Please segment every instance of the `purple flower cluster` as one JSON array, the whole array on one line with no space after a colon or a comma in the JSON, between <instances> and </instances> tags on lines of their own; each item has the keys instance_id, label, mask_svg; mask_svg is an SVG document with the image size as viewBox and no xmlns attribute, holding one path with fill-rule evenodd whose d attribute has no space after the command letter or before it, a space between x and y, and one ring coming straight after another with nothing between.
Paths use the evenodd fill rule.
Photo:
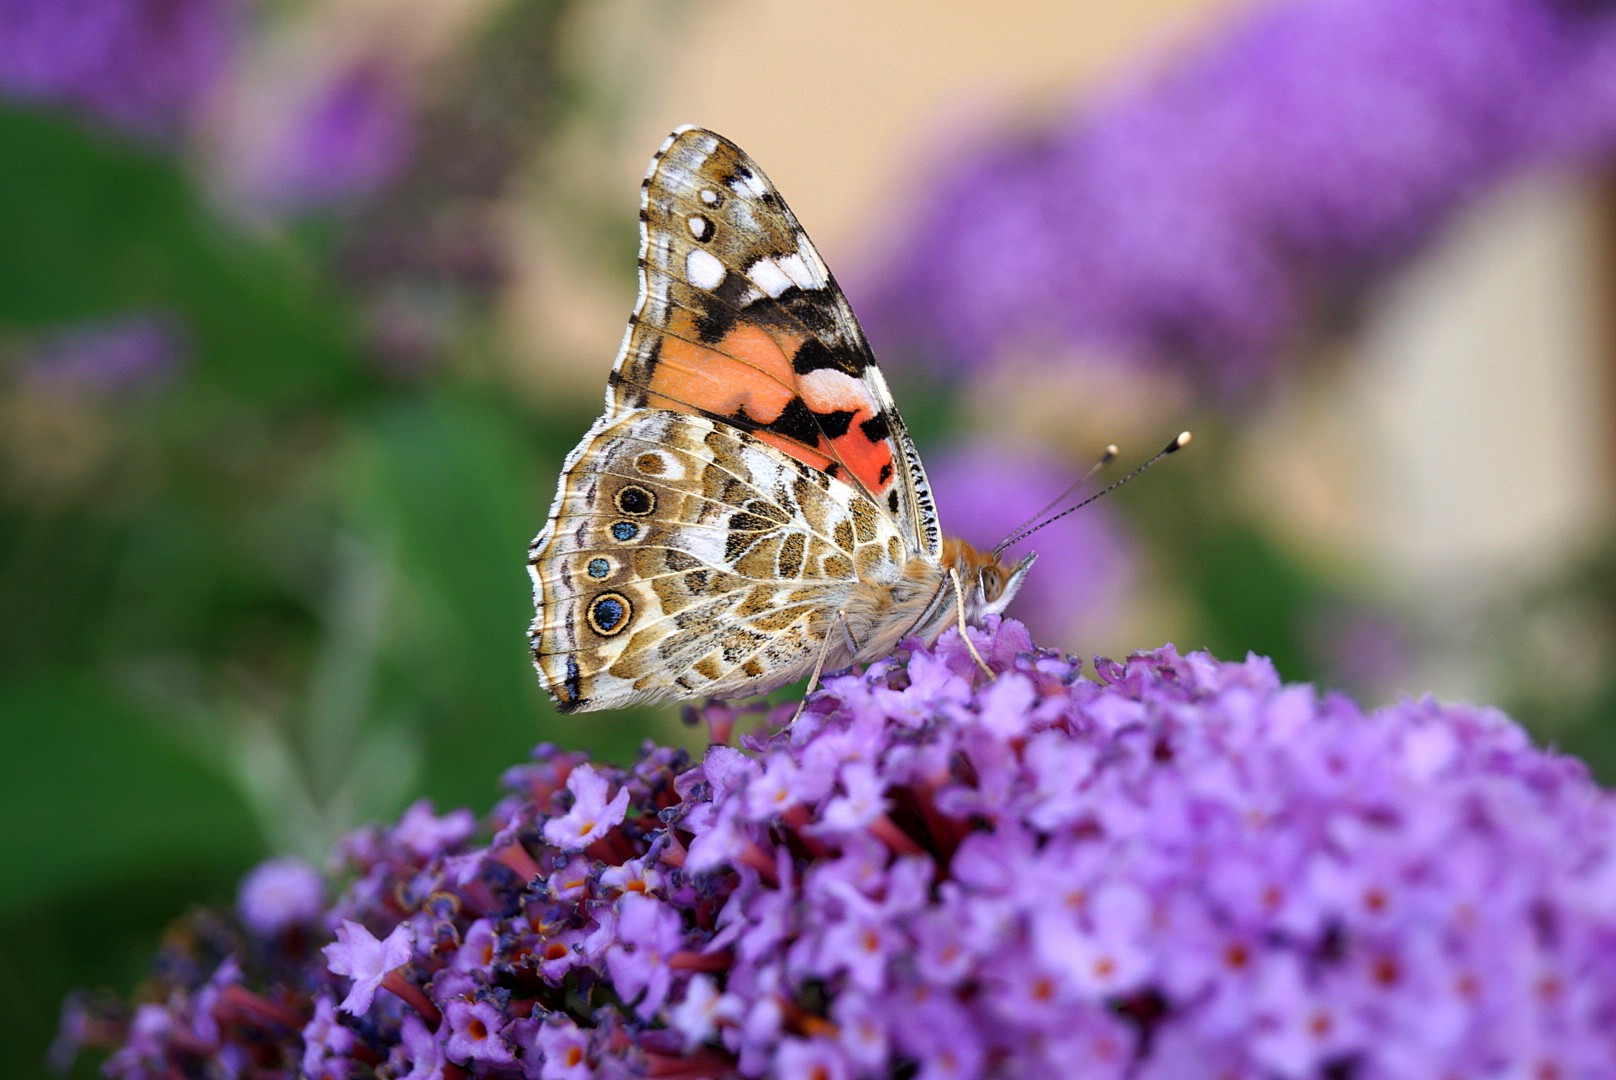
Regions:
<instances>
[{"instance_id":1,"label":"purple flower cluster","mask_svg":"<svg viewBox=\"0 0 1616 1080\"><path fill-rule=\"evenodd\" d=\"M186 125L229 63L234 48L238 5L234 0L0 0L0 94L49 101L74 107L126 128L152 134L169 132Z\"/></svg>"},{"instance_id":2,"label":"purple flower cluster","mask_svg":"<svg viewBox=\"0 0 1616 1080\"><path fill-rule=\"evenodd\" d=\"M609 767L546 747L507 777L515 793L497 806L480 842L468 816L415 808L397 830L366 829L343 845L350 883L316 918L293 869L265 875L289 899L286 919L255 913L246 929L204 916L165 950L151 1001L122 1016L77 1006L66 1028L117 1044L108 1069L120 1077L190 1075L219 1060L229 1075L452 1077L926 1077L1568 1077L1606 1075L1616 1053L1616 805L1576 761L1537 749L1497 711L1413 701L1368 714L1343 697L1281 682L1263 658L1232 664L1167 648L1097 665L1091 682L1072 658L1036 648L1018 623L972 632L998 677L983 681L958 636L826 681L793 726L786 706L737 739L745 709L707 707L714 743L697 763L678 751L648 747L630 769Z\"/></svg>"},{"instance_id":3,"label":"purple flower cluster","mask_svg":"<svg viewBox=\"0 0 1616 1080\"><path fill-rule=\"evenodd\" d=\"M1567 0L1290 0L1263 4L1216 40L1099 101L1089 113L964 154L950 148L951 165L921 204L906 240L859 310L880 346L906 345L962 367L1013 354L1073 353L1177 370L1229 394L1249 389L1310 326L1331 322L1371 275L1407 256L1475 193L1523 168L1616 156L1616 6Z\"/></svg>"}]
</instances>

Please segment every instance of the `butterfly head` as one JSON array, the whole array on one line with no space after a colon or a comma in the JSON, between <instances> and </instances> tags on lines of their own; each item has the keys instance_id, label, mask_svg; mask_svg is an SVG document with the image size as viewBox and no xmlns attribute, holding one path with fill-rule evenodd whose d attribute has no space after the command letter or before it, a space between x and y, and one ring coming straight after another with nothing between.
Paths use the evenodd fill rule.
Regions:
<instances>
[{"instance_id":1,"label":"butterfly head","mask_svg":"<svg viewBox=\"0 0 1616 1080\"><path fill-rule=\"evenodd\" d=\"M1013 564L1005 564L997 553L981 551L969 543L956 537L945 539L944 564L958 569L966 588L967 613L970 620L979 623L984 616L1002 614L1016 594L1038 555L1033 551Z\"/></svg>"}]
</instances>

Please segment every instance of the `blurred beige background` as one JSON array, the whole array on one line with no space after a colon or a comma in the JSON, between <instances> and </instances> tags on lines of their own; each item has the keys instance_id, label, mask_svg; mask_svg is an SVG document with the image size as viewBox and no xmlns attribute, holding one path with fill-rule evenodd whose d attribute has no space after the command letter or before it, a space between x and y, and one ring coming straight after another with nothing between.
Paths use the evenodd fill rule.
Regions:
<instances>
[{"instance_id":1,"label":"blurred beige background","mask_svg":"<svg viewBox=\"0 0 1616 1080\"><path fill-rule=\"evenodd\" d=\"M693 121L732 136L764 164L843 281L855 283L878 256L905 185L957 136L1090 100L1244 8L1240 0L1028 1L1003 10L956 0L922 5L830 0L806 9L784 0L666 4L642 0L600 0L567 27L570 80L602 98L579 109L547 155L546 200L577 212L540 216L535 198L506 207L525 265L506 302L504 326L529 394L596 399L633 299L632 242L636 189L650 154L674 125ZM1373 298L1368 323L1332 376L1300 384L1243 421L1251 438L1240 483L1260 512L1319 558L1382 568L1395 601L1460 624L1499 591L1559 563L1611 519L1613 480L1610 399L1612 230L1602 193L1541 176L1489 197ZM354 0L331 8L330 42L392 36L400 55L431 65L439 44L476 19L480 0ZM1174 396L1102 387L1071 408L1102 416L1114 402L1118 432L1169 430L1178 424ZM1461 649L1413 677L1420 686L1450 696L1486 698L1492 686L1480 653ZM980 391L979 416L1020 408L1048 429L1061 417L992 385ZM603 235L622 238L620 258L599 266L579 258Z\"/></svg>"},{"instance_id":2,"label":"blurred beige background","mask_svg":"<svg viewBox=\"0 0 1616 1080\"><path fill-rule=\"evenodd\" d=\"M800 5L783 1L661 4L639 0L602 0L571 28L580 69L613 72L617 97L577 116L565 144L553 149L558 183L631 224L637 188L651 153L678 124L695 123L718 130L744 146L775 180L839 277L852 282L879 251L898 209L887 202L932 161L929 133L941 147L953 136L1071 106L1074 91L1099 85L1202 28L1236 5L1228 0L1151 0L1126 6L1097 0L1018 3L1014 18L977 3L875 4L844 0L815 5L809 19ZM523 220L535 232L526 287L513 292L510 319L517 341L564 335L572 353L597 358L556 374L596 395L633 296L633 272L611 266L606 282L581 278L567 262L578 243L554 223Z\"/></svg>"}]
</instances>

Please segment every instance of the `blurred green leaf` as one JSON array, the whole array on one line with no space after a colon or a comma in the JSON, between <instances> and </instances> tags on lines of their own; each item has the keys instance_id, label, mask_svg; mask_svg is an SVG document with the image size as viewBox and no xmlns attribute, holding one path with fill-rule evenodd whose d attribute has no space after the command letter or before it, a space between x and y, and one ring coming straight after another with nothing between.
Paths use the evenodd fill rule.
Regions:
<instances>
[{"instance_id":1,"label":"blurred green leaf","mask_svg":"<svg viewBox=\"0 0 1616 1080\"><path fill-rule=\"evenodd\" d=\"M270 236L249 238L216 214L180 167L140 144L88 131L60 118L0 107L0 273L0 324L39 327L136 309L154 308L179 314L194 337L199 361L209 381L228 393L269 401L307 393L349 394L365 381L348 354L346 324L336 299L291 247L278 246Z\"/></svg>"},{"instance_id":2,"label":"blurred green leaf","mask_svg":"<svg viewBox=\"0 0 1616 1080\"><path fill-rule=\"evenodd\" d=\"M1299 637L1299 614L1314 608L1322 597L1317 583L1262 534L1236 524L1197 538L1193 561L1185 564L1190 586L1200 598L1200 613L1207 630L1206 645L1216 656L1238 658L1251 651L1270 657L1286 681L1304 681L1317 677L1316 667Z\"/></svg>"},{"instance_id":3,"label":"blurred green leaf","mask_svg":"<svg viewBox=\"0 0 1616 1080\"><path fill-rule=\"evenodd\" d=\"M131 987L148 965L152 941L163 926L195 903L229 903L234 880L262 855L262 842L244 804L230 784L143 710L86 671L55 668L0 682L0 729L6 733L6 753L0 761L0 812L11 825L0 833L0 913L7 931L0 938L0 1002L11 1038L0 1040L0 1076L44 1076L43 1058L64 995L75 988ZM83 1063L73 1075L93 1074Z\"/></svg>"},{"instance_id":4,"label":"blurred green leaf","mask_svg":"<svg viewBox=\"0 0 1616 1080\"><path fill-rule=\"evenodd\" d=\"M0 920L0 1002L11 1038L0 1040L0 1076L44 1076L43 1058L64 995L77 987L131 987L147 967L152 943L162 927L195 903L229 903L235 879L263 854L262 842L243 801L229 783L163 725L91 671L54 667L0 681L0 729L6 733L6 753L0 757L0 813L10 824L0 835ZM73 1075L94 1075L87 1061Z\"/></svg>"},{"instance_id":5,"label":"blurred green leaf","mask_svg":"<svg viewBox=\"0 0 1616 1080\"><path fill-rule=\"evenodd\" d=\"M643 719L615 716L607 723L558 717L538 685L524 636L534 614L524 552L548 508L548 465L535 465L555 453L531 421L490 396L464 392L387 404L355 432L363 446L349 483L379 548L392 547L399 564L395 579L405 591L398 617L401 670L395 675L396 709L421 712L429 744L427 790L442 803L488 806L503 768L522 760L535 743L547 739L624 759L648 732Z\"/></svg>"},{"instance_id":6,"label":"blurred green leaf","mask_svg":"<svg viewBox=\"0 0 1616 1080\"><path fill-rule=\"evenodd\" d=\"M118 877L147 874L159 867L211 862L245 868L262 849L244 802L220 775L120 694L81 672L58 669L0 683L0 726L7 734L0 812L13 826L0 831L0 865L24 871L0 876L0 912L12 912L61 892L101 885Z\"/></svg>"}]
</instances>

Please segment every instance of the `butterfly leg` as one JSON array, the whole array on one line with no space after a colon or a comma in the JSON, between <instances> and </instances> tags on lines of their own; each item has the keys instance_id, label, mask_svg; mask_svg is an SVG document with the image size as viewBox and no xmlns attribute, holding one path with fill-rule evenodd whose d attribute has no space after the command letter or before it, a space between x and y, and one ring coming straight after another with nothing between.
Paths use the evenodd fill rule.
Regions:
<instances>
[{"instance_id":1,"label":"butterfly leg","mask_svg":"<svg viewBox=\"0 0 1616 1080\"><path fill-rule=\"evenodd\" d=\"M964 591L960 574L957 568L950 567L949 573L955 592L959 634L976 663L991 679L996 678L996 674L985 662L971 640L967 632L966 608L964 601Z\"/></svg>"},{"instance_id":2,"label":"butterfly leg","mask_svg":"<svg viewBox=\"0 0 1616 1080\"><path fill-rule=\"evenodd\" d=\"M838 611L837 615L840 621L844 636L849 649L849 655L856 658L863 649L852 631L845 612Z\"/></svg>"},{"instance_id":3,"label":"butterfly leg","mask_svg":"<svg viewBox=\"0 0 1616 1080\"><path fill-rule=\"evenodd\" d=\"M832 636L827 632L824 644L820 651L811 674L810 680L805 688L802 698L789 723L794 724L804 711L809 696L818 687L823 668L829 653Z\"/></svg>"}]
</instances>

